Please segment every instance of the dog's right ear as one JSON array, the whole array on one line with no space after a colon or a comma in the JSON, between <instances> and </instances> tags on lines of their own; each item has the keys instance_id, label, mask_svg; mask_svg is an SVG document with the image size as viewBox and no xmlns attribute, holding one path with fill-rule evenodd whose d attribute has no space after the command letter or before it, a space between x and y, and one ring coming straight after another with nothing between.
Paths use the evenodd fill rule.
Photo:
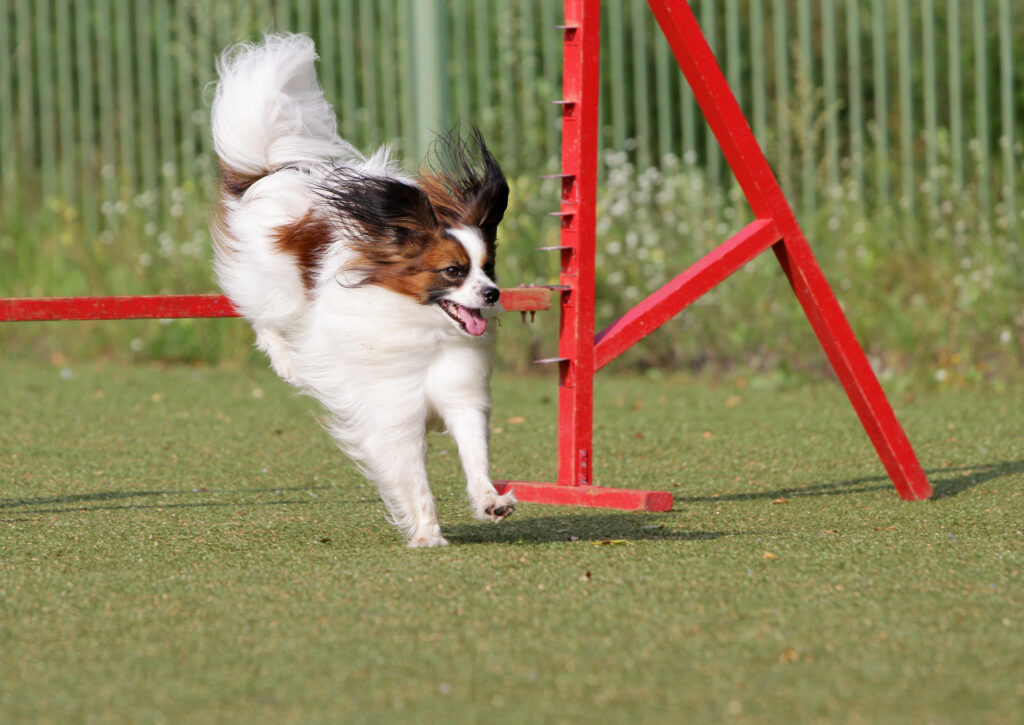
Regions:
<instances>
[{"instance_id":1,"label":"dog's right ear","mask_svg":"<svg viewBox=\"0 0 1024 725\"><path fill-rule=\"evenodd\" d=\"M324 182L320 190L321 196L336 213L335 221L343 229L350 232L356 246L361 247L366 243L378 248L379 253L406 257L419 254L428 236L438 230L439 224L433 208L426 194L416 186L398 179L361 174L345 169L336 172Z\"/></svg>"}]
</instances>

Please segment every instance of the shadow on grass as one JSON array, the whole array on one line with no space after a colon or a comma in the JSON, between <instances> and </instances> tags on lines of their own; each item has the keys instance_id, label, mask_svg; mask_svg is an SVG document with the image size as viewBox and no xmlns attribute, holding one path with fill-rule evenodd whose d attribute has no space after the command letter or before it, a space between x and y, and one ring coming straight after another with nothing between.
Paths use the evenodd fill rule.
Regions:
<instances>
[{"instance_id":1,"label":"shadow on grass","mask_svg":"<svg viewBox=\"0 0 1024 725\"><path fill-rule=\"evenodd\" d=\"M880 475L827 483L754 492L694 497L676 496L674 501L684 503L695 503L721 501L746 501L794 497L847 495L893 489L889 476ZM933 487L932 501L953 497L984 483L1024 472L1024 460L984 463L955 467L927 470L926 473Z\"/></svg>"},{"instance_id":2,"label":"shadow on grass","mask_svg":"<svg viewBox=\"0 0 1024 725\"><path fill-rule=\"evenodd\" d=\"M262 501L235 501L231 500L211 501L162 501L158 503L111 503L117 501L154 497L175 497L208 495L271 494L302 492L311 492L332 488L329 486L309 487L278 487L255 489L242 489L216 492L205 488L188 490L113 491L59 496L0 500L0 510L15 508L20 509L18 513L45 514L138 509L163 509L234 506L239 507L312 503L316 501L315 497L303 499L281 499Z\"/></svg>"},{"instance_id":3,"label":"shadow on grass","mask_svg":"<svg viewBox=\"0 0 1024 725\"><path fill-rule=\"evenodd\" d=\"M549 516L533 518L509 519L495 525L476 523L443 526L445 536L453 543L463 544L482 543L545 543L583 541L613 545L628 541L651 540L669 540L690 541L711 540L740 534L720 531L688 531L675 528L660 515L635 512L610 511L598 513L555 513Z\"/></svg>"},{"instance_id":4,"label":"shadow on grass","mask_svg":"<svg viewBox=\"0 0 1024 725\"><path fill-rule=\"evenodd\" d=\"M984 483L1018 474L1024 474L1024 460L993 463L984 463L973 465L941 469L928 472L933 488L932 501L956 496L961 493Z\"/></svg>"}]
</instances>

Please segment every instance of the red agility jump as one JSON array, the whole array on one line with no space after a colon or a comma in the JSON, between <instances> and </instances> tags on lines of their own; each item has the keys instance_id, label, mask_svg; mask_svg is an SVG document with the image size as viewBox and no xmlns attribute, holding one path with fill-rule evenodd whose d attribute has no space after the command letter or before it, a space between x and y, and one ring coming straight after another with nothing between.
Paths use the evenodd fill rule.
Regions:
<instances>
[{"instance_id":1,"label":"red agility jump","mask_svg":"<svg viewBox=\"0 0 1024 725\"><path fill-rule=\"evenodd\" d=\"M593 486L593 379L595 372L698 299L759 254L772 248L825 352L901 498L918 501L930 497L932 490L911 446L815 258L779 186L687 3L682 0L648 0L653 12L757 219L595 336L595 272L594 268L598 142L599 45L599 2L595 0L565 0L563 99L558 101L563 115L560 225L561 278L558 286L560 325L558 357L540 361L559 365L558 473L556 483L496 481L500 494L512 488L520 501L667 512L672 506L672 494L663 492ZM238 316L231 304L221 295L167 296L0 300L0 321L207 317ZM507 310L528 311L548 309L552 290L542 287L502 289L502 304Z\"/></svg>"},{"instance_id":2,"label":"red agility jump","mask_svg":"<svg viewBox=\"0 0 1024 725\"><path fill-rule=\"evenodd\" d=\"M671 504L671 493L594 488L592 439L593 375L599 369L667 321L763 251L772 248L898 492L906 500L927 499L932 489L864 354L828 284L688 4L682 0L648 0L658 22L757 219L591 339L594 323L594 248L598 138L599 2L584 0L565 1L565 28L562 168L562 291L559 366L559 461L557 485L510 482L520 500L667 511Z\"/></svg>"}]
</instances>

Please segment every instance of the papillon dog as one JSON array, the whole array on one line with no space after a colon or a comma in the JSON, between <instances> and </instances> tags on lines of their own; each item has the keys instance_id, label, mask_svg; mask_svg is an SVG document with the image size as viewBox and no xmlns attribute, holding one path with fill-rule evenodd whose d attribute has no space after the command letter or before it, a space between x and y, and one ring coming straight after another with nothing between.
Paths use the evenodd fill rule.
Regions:
<instances>
[{"instance_id":1,"label":"papillon dog","mask_svg":"<svg viewBox=\"0 0 1024 725\"><path fill-rule=\"evenodd\" d=\"M367 158L336 133L336 118L316 77L314 41L303 35L270 34L260 44L240 44L227 49L217 61L218 79L212 103L212 133L221 171L220 203L212 224L216 272L224 292L254 328L257 343L281 378L318 400L325 409L324 424L342 449L378 488L391 518L412 548L445 545L425 470L426 433L432 426L444 427L457 443L473 513L480 520L501 521L515 510L513 494L499 495L490 479L488 454L489 380L500 292L495 282L496 233L507 206L509 188L501 168L474 127L466 139L456 130L441 136L421 174L403 173L385 145Z\"/></svg>"}]
</instances>

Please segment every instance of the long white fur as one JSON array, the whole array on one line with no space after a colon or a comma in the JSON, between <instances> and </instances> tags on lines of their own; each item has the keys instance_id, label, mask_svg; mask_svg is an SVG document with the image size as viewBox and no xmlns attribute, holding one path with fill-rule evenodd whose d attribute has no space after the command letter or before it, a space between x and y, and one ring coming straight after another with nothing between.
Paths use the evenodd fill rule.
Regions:
<instances>
[{"instance_id":1,"label":"long white fur","mask_svg":"<svg viewBox=\"0 0 1024 725\"><path fill-rule=\"evenodd\" d=\"M467 335L436 305L424 306L407 297L376 286L352 286L343 268L350 255L341 225L321 262L320 273L312 290L306 290L293 257L275 248L274 229L301 219L321 202L312 187L340 164L364 173L408 179L391 159L386 146L367 159L337 135L335 115L323 96L314 70L316 55L312 40L302 35L268 35L260 45L240 45L226 51L218 63L220 77L212 107L212 132L220 161L228 170L260 178L239 198L225 196L217 237L215 266L223 290L255 328L258 346L267 353L277 374L321 402L327 413L324 423L339 445L378 487L393 522L403 531L410 546L445 545L425 470L425 435L430 425L445 425L458 444L473 512L480 519L500 520L513 509L513 495L498 496L488 473L489 378L494 334L492 328L479 338ZM478 228L451 229L470 254L473 271L452 298L466 306L483 307L482 289L493 284L480 268L483 241Z\"/></svg>"}]
</instances>

